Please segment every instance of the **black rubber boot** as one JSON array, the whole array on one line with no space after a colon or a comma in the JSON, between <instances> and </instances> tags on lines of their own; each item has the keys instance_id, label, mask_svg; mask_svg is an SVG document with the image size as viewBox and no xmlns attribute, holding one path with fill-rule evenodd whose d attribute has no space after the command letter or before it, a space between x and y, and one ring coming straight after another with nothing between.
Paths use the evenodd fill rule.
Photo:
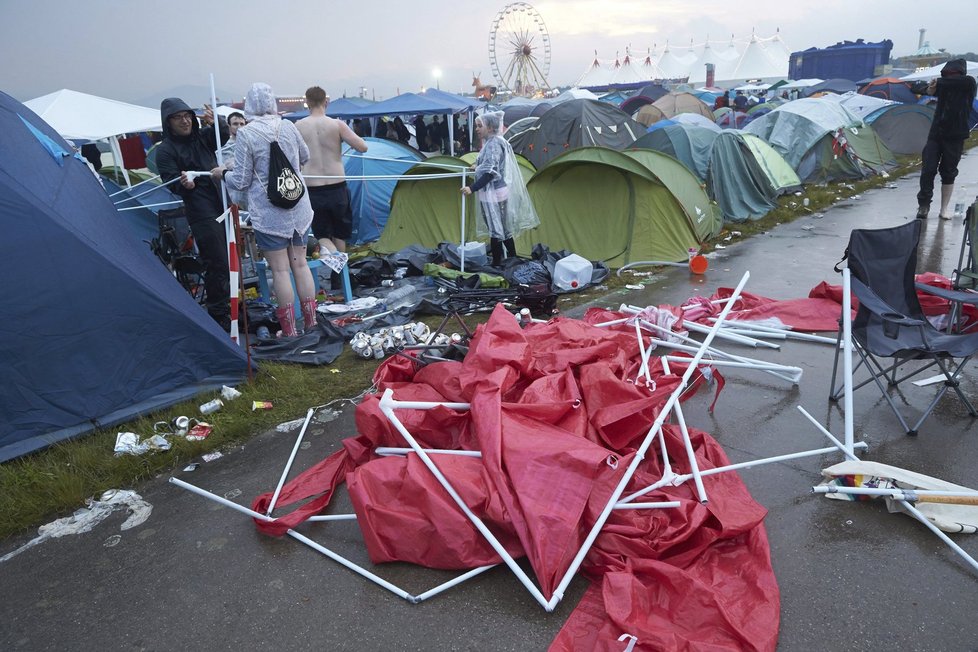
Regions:
<instances>
[{"instance_id":1,"label":"black rubber boot","mask_svg":"<svg viewBox=\"0 0 978 652\"><path fill-rule=\"evenodd\" d=\"M499 267L501 264L503 256L503 246L501 240L494 238L490 238L490 249L492 260L492 267Z\"/></svg>"},{"instance_id":2,"label":"black rubber boot","mask_svg":"<svg viewBox=\"0 0 978 652\"><path fill-rule=\"evenodd\" d=\"M505 257L516 257L516 249L515 244L513 238L509 238L504 241L504 243L506 250Z\"/></svg>"}]
</instances>

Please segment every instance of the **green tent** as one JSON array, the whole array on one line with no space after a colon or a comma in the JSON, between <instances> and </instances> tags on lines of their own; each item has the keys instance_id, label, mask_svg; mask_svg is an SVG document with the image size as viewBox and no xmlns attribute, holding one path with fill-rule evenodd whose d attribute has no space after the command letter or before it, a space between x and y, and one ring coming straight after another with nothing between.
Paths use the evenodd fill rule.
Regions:
<instances>
[{"instance_id":1,"label":"green tent","mask_svg":"<svg viewBox=\"0 0 978 652\"><path fill-rule=\"evenodd\" d=\"M420 244L426 247L434 247L443 242L460 242L461 231L462 197L460 192L462 184L460 177L436 178L422 178L423 176L459 172L469 167L468 163L459 158L448 156L435 156L420 162L404 173L407 178L398 180L391 197L391 209L389 218L379 240L371 245L372 252L383 255L393 253L413 244ZM474 198L466 198L465 229L465 242L475 241L475 224L476 214Z\"/></svg>"},{"instance_id":2,"label":"green tent","mask_svg":"<svg viewBox=\"0 0 978 652\"><path fill-rule=\"evenodd\" d=\"M392 194L390 215L380 239L370 247L376 253L386 255L400 250L409 245L416 244L432 248L443 242L460 242L461 228L461 180L457 178L419 178L428 175L456 172L473 166L478 154L470 151L459 158L448 156L434 156L419 163L405 172L405 176L418 178L405 178L398 181ZM476 241L475 220L479 219L474 195L466 198L466 242ZM524 182L529 182L535 171L532 164L524 157L516 155ZM470 176L466 182L474 181Z\"/></svg>"},{"instance_id":3,"label":"green tent","mask_svg":"<svg viewBox=\"0 0 978 652\"><path fill-rule=\"evenodd\" d=\"M756 136L736 130L726 130L717 135L710 156L709 173L706 180L709 195L717 201L726 222L739 222L761 218L776 206L777 196L801 188L799 177L781 155L761 139Z\"/></svg>"},{"instance_id":4,"label":"green tent","mask_svg":"<svg viewBox=\"0 0 978 652\"><path fill-rule=\"evenodd\" d=\"M687 259L687 251L717 234L722 226L720 215L693 174L673 157L649 150L616 151L601 147L585 147L569 151L554 159L536 173L527 186L541 221L539 228L522 234L517 241L518 252L527 254L535 243L543 243L554 249L567 249L593 261L603 261L612 267L645 260L680 261Z\"/></svg>"}]
</instances>

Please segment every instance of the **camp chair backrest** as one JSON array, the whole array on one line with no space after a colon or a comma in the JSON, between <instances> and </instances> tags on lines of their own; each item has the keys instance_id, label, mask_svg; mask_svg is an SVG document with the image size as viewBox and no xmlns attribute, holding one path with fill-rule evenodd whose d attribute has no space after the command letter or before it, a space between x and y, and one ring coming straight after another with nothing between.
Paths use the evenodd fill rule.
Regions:
<instances>
[{"instance_id":1,"label":"camp chair backrest","mask_svg":"<svg viewBox=\"0 0 978 652\"><path fill-rule=\"evenodd\" d=\"M915 290L914 281L921 222L915 220L900 226L874 230L858 229L852 231L848 251L848 265L852 275L872 290L889 305L909 317L921 317L922 312ZM860 309L853 327L864 325L869 312Z\"/></svg>"}]
</instances>

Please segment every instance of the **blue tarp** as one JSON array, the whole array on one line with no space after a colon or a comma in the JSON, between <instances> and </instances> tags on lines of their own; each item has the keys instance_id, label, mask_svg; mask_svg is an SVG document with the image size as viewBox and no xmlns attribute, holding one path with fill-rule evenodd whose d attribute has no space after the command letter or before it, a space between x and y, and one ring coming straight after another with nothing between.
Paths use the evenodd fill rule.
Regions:
<instances>
[{"instance_id":1,"label":"blue tarp","mask_svg":"<svg viewBox=\"0 0 978 652\"><path fill-rule=\"evenodd\" d=\"M338 118L350 112L374 105L376 102L360 98L352 98L342 97L328 102L326 113L328 116ZM286 114L283 117L294 122L298 120L309 116L308 108Z\"/></svg>"},{"instance_id":2,"label":"blue tarp","mask_svg":"<svg viewBox=\"0 0 978 652\"><path fill-rule=\"evenodd\" d=\"M0 462L101 427L108 427L189 398L201 391L239 382L247 372L244 353L176 281L145 244L119 224L119 214L85 162L70 156L60 167L19 116L67 152L72 149L50 126L16 100L0 91L0 232L0 256L6 271L4 319L0 323L0 377L5 385L0 395Z\"/></svg>"},{"instance_id":3,"label":"blue tarp","mask_svg":"<svg viewBox=\"0 0 978 652\"><path fill-rule=\"evenodd\" d=\"M333 117L346 120L350 119L376 117L392 115L439 114L451 114L458 111L454 104L441 99L435 99L412 93L405 93L366 107L352 107L347 111L327 111Z\"/></svg>"}]
</instances>

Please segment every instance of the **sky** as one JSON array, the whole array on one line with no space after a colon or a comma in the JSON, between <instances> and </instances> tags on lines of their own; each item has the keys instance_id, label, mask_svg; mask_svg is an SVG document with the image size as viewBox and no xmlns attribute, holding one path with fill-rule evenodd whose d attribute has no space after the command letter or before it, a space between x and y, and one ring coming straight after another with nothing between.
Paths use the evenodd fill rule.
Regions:
<instances>
[{"instance_id":1,"label":"sky","mask_svg":"<svg viewBox=\"0 0 978 652\"><path fill-rule=\"evenodd\" d=\"M334 98L365 90L366 96L378 100L433 85L452 92L470 92L473 73L490 80L489 35L494 18L508 3L504 1L382 0L295 0L176 3L141 0L0 0L0 89L22 102L65 88L156 108L161 98L177 93L193 105L208 101L212 73L220 101L240 100L253 81L268 82L278 95L301 95L309 85L320 85ZM695 44L773 36L778 30L790 51L829 46L843 40L893 41L892 57L910 54L917 48L920 27L933 47L958 53L978 50L974 21L963 19L963 0L754 0L745 3L732 0L543 0L531 3L545 23L552 49L548 79L554 87L574 84L595 57L613 59L630 48L633 54L644 54L649 48Z\"/></svg>"}]
</instances>

